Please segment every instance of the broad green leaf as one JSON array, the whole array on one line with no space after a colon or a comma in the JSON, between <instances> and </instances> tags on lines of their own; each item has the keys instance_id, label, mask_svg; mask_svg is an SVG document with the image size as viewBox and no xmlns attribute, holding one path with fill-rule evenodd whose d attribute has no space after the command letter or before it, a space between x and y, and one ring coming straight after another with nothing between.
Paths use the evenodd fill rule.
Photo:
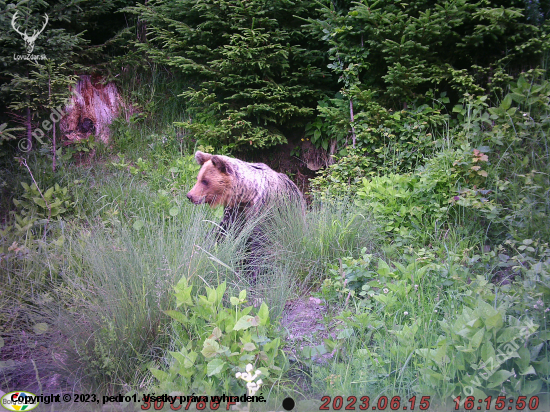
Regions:
<instances>
[{"instance_id":1,"label":"broad green leaf","mask_svg":"<svg viewBox=\"0 0 550 412\"><path fill-rule=\"evenodd\" d=\"M218 299L218 303L222 300L226 290L226 283L225 281L218 285L218 286L216 289L216 294Z\"/></svg>"},{"instance_id":2,"label":"broad green leaf","mask_svg":"<svg viewBox=\"0 0 550 412\"><path fill-rule=\"evenodd\" d=\"M485 320L485 325L487 328L487 330L490 330L494 328L499 329L503 326L503 318L501 313L498 313L493 316L489 317Z\"/></svg>"},{"instance_id":3,"label":"broad green leaf","mask_svg":"<svg viewBox=\"0 0 550 412\"><path fill-rule=\"evenodd\" d=\"M505 370L498 370L488 379L488 383L487 387L490 388L494 388L499 386L511 376L513 375L513 373L509 371Z\"/></svg>"},{"instance_id":4,"label":"broad green leaf","mask_svg":"<svg viewBox=\"0 0 550 412\"><path fill-rule=\"evenodd\" d=\"M203 348L201 352L206 358L210 358L214 356L218 353L220 349L220 345L215 340L211 339L206 339L203 345Z\"/></svg>"},{"instance_id":5,"label":"broad green leaf","mask_svg":"<svg viewBox=\"0 0 550 412\"><path fill-rule=\"evenodd\" d=\"M243 315L237 322L233 328L234 331L241 330L245 330L253 326L258 326L260 320L258 316L252 317L254 316L247 315Z\"/></svg>"},{"instance_id":6,"label":"broad green leaf","mask_svg":"<svg viewBox=\"0 0 550 412\"><path fill-rule=\"evenodd\" d=\"M164 313L180 323L185 324L186 324L190 321L188 319L182 312L174 310L165 310Z\"/></svg>"},{"instance_id":7,"label":"broad green leaf","mask_svg":"<svg viewBox=\"0 0 550 412\"><path fill-rule=\"evenodd\" d=\"M34 203L42 207L43 208L47 208L45 201L42 198L38 197L33 197L33 199Z\"/></svg>"},{"instance_id":8,"label":"broad green leaf","mask_svg":"<svg viewBox=\"0 0 550 412\"><path fill-rule=\"evenodd\" d=\"M478 307L476 308L476 312L478 312L484 320L499 314L499 312L486 302L480 299L477 301Z\"/></svg>"},{"instance_id":9,"label":"broad green leaf","mask_svg":"<svg viewBox=\"0 0 550 412\"><path fill-rule=\"evenodd\" d=\"M518 352L519 358L515 359L515 363L517 364L519 368L522 372L527 370L529 366L530 362L530 353L529 349L525 347L521 347L517 352Z\"/></svg>"},{"instance_id":10,"label":"broad green leaf","mask_svg":"<svg viewBox=\"0 0 550 412\"><path fill-rule=\"evenodd\" d=\"M377 273L381 275L382 276L388 276L392 271L388 264L383 260L381 259L379 259L378 264L378 268Z\"/></svg>"},{"instance_id":11,"label":"broad green leaf","mask_svg":"<svg viewBox=\"0 0 550 412\"><path fill-rule=\"evenodd\" d=\"M526 368L527 369L520 372L520 375L528 375L532 374L536 375L536 372L533 366L531 365L530 365Z\"/></svg>"},{"instance_id":12,"label":"broad green leaf","mask_svg":"<svg viewBox=\"0 0 550 412\"><path fill-rule=\"evenodd\" d=\"M486 341L481 347L481 357L482 361L488 364L488 366L492 366L490 364L495 362L495 351L493 346L491 342L490 341Z\"/></svg>"},{"instance_id":13,"label":"broad green leaf","mask_svg":"<svg viewBox=\"0 0 550 412\"><path fill-rule=\"evenodd\" d=\"M179 362L180 366L187 369L193 366L194 363L196 359L197 355L195 352L187 353L187 352L184 347L181 352L174 352L170 351L169 353Z\"/></svg>"},{"instance_id":14,"label":"broad green leaf","mask_svg":"<svg viewBox=\"0 0 550 412\"><path fill-rule=\"evenodd\" d=\"M450 361L449 355L448 357L447 354L447 346L445 343L432 353L432 358L438 365L442 366Z\"/></svg>"},{"instance_id":15,"label":"broad green leaf","mask_svg":"<svg viewBox=\"0 0 550 412\"><path fill-rule=\"evenodd\" d=\"M209 339L212 339L217 340L221 338L222 334L222 332L220 328L219 327L215 327L213 330L212 334L209 337Z\"/></svg>"},{"instance_id":16,"label":"broad green leaf","mask_svg":"<svg viewBox=\"0 0 550 412\"><path fill-rule=\"evenodd\" d=\"M497 342L500 343L504 343L509 342L515 338L518 337L519 333L518 329L514 327L508 327L499 331L498 334Z\"/></svg>"},{"instance_id":17,"label":"broad green leaf","mask_svg":"<svg viewBox=\"0 0 550 412\"><path fill-rule=\"evenodd\" d=\"M269 318L269 310L267 304L263 301L258 312L258 316L260 320L260 325L264 326L268 324Z\"/></svg>"},{"instance_id":18,"label":"broad green leaf","mask_svg":"<svg viewBox=\"0 0 550 412\"><path fill-rule=\"evenodd\" d=\"M193 351L189 351L185 357L185 360L183 366L184 368L189 369L194 365L198 356L198 353Z\"/></svg>"},{"instance_id":19,"label":"broad green leaf","mask_svg":"<svg viewBox=\"0 0 550 412\"><path fill-rule=\"evenodd\" d=\"M505 110L507 110L511 107L512 101L512 97L510 94L506 94L508 95L503 99L500 106Z\"/></svg>"},{"instance_id":20,"label":"broad green leaf","mask_svg":"<svg viewBox=\"0 0 550 412\"><path fill-rule=\"evenodd\" d=\"M538 292L542 292L545 296L550 296L550 287L548 287L548 285L543 282L539 281L536 281L537 286L537 290Z\"/></svg>"},{"instance_id":21,"label":"broad green leaf","mask_svg":"<svg viewBox=\"0 0 550 412\"><path fill-rule=\"evenodd\" d=\"M544 360L536 361L532 362L537 373L545 375L550 375L550 361L543 359Z\"/></svg>"},{"instance_id":22,"label":"broad green leaf","mask_svg":"<svg viewBox=\"0 0 550 412\"><path fill-rule=\"evenodd\" d=\"M343 339L350 338L354 333L352 328L346 328L342 330L341 330L339 334L337 335L337 339Z\"/></svg>"},{"instance_id":23,"label":"broad green leaf","mask_svg":"<svg viewBox=\"0 0 550 412\"><path fill-rule=\"evenodd\" d=\"M209 288L207 287L206 289L208 297L207 298L207 302L213 305L217 303L218 297L217 290L213 288Z\"/></svg>"},{"instance_id":24,"label":"broad green leaf","mask_svg":"<svg viewBox=\"0 0 550 412\"><path fill-rule=\"evenodd\" d=\"M54 190L53 186L44 193L44 198L49 201L52 197Z\"/></svg>"},{"instance_id":25,"label":"broad green leaf","mask_svg":"<svg viewBox=\"0 0 550 412\"><path fill-rule=\"evenodd\" d=\"M253 342L249 342L245 344L244 343L243 350L246 351L252 351L256 349L256 347Z\"/></svg>"},{"instance_id":26,"label":"broad green leaf","mask_svg":"<svg viewBox=\"0 0 550 412\"><path fill-rule=\"evenodd\" d=\"M417 270L417 271L414 276L415 281L417 281L421 280L430 268L429 266L425 266Z\"/></svg>"},{"instance_id":27,"label":"broad green leaf","mask_svg":"<svg viewBox=\"0 0 550 412\"><path fill-rule=\"evenodd\" d=\"M175 297L176 295L176 301L177 307L179 307L184 304L188 306L189 306L193 305L193 301L191 295L191 291L192 293L193 286L183 287L178 284L174 287L174 288L176 292Z\"/></svg>"},{"instance_id":28,"label":"broad green leaf","mask_svg":"<svg viewBox=\"0 0 550 412\"><path fill-rule=\"evenodd\" d=\"M215 375L221 372L226 363L220 358L216 358L211 361L207 364L207 375L210 376Z\"/></svg>"},{"instance_id":29,"label":"broad green leaf","mask_svg":"<svg viewBox=\"0 0 550 412\"><path fill-rule=\"evenodd\" d=\"M444 381L444 378L442 374L434 371L428 368L422 368L421 370L423 374L427 374L428 375L432 378L440 381Z\"/></svg>"},{"instance_id":30,"label":"broad green leaf","mask_svg":"<svg viewBox=\"0 0 550 412\"><path fill-rule=\"evenodd\" d=\"M476 387L474 387L473 390L473 394L472 396L476 399L485 399L486 397L486 396L485 392L480 389Z\"/></svg>"},{"instance_id":31,"label":"broad green leaf","mask_svg":"<svg viewBox=\"0 0 550 412\"><path fill-rule=\"evenodd\" d=\"M158 379L161 382L167 381L169 379L170 375L170 374L161 370L155 368L151 368L150 370L154 377Z\"/></svg>"},{"instance_id":32,"label":"broad green leaf","mask_svg":"<svg viewBox=\"0 0 550 412\"><path fill-rule=\"evenodd\" d=\"M411 271L408 269L412 269L411 266L414 266L415 263L406 267L406 269L404 265L400 264L402 263L391 261L393 262L391 262L402 275L404 275L409 274L407 273ZM403 214L407 212L403 210Z\"/></svg>"},{"instance_id":33,"label":"broad green leaf","mask_svg":"<svg viewBox=\"0 0 550 412\"><path fill-rule=\"evenodd\" d=\"M542 380L540 379L535 379L537 380L529 381L525 381L525 382L522 389L522 395L526 395L526 396L539 393L542 387Z\"/></svg>"}]
</instances>

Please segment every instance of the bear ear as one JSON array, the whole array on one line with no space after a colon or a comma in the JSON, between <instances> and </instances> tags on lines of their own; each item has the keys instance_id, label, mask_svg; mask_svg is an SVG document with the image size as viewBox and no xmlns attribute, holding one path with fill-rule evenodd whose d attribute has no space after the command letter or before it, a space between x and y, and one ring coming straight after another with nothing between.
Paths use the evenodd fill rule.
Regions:
<instances>
[{"instance_id":1,"label":"bear ear","mask_svg":"<svg viewBox=\"0 0 550 412\"><path fill-rule=\"evenodd\" d=\"M231 174L232 170L230 164L220 156L214 154L211 158L212 164L222 173Z\"/></svg>"},{"instance_id":2,"label":"bear ear","mask_svg":"<svg viewBox=\"0 0 550 412\"><path fill-rule=\"evenodd\" d=\"M210 154L199 151L198 150L195 154L195 159L199 165L203 165L206 162L212 158L212 155Z\"/></svg>"}]
</instances>

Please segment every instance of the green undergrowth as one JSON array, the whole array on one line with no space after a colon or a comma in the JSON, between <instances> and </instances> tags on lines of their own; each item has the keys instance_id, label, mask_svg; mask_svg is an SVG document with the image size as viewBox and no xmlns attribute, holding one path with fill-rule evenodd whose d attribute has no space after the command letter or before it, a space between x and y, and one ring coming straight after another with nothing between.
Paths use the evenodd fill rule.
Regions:
<instances>
[{"instance_id":1,"label":"green undergrowth","mask_svg":"<svg viewBox=\"0 0 550 412\"><path fill-rule=\"evenodd\" d=\"M104 393L116 391L142 391L154 384L152 370L163 370L171 361L167 350L181 351L182 330L169 315L176 309L178 284L186 283L201 295L225 282L229 296L237 296L246 289L252 302L265 302L273 326L271 338L284 341L277 321L284 309L286 302L319 282L328 264L342 253L354 254L363 247L375 248L377 236L368 216L356 213L345 203L318 203L304 214L300 207L291 205L249 222L239 231L231 230L223 240L215 238L222 210L192 205L185 197L196 172L187 156L173 158L172 163L183 165L178 171L150 167L139 174L115 161L98 162L95 167L67 168L63 179L44 175L35 184L22 184L20 197L14 204L14 221L2 233L5 248L2 257L3 281L13 293L3 301L2 379L7 389L22 383L36 390L59 375L63 377L59 385ZM246 263L251 257L245 242L261 220L265 235L260 252L259 273L255 282ZM272 387L281 387L281 382L290 382L280 372L277 378L263 380ZM202 322L213 329L222 319L210 314ZM199 331L194 339L202 346L206 335ZM37 345L47 348L43 353L33 350ZM222 306L231 307L228 296ZM30 218L24 227L19 220ZM247 365L236 362L233 368ZM30 360L21 364L20 357ZM193 320L191 327L200 326Z\"/></svg>"},{"instance_id":2,"label":"green undergrowth","mask_svg":"<svg viewBox=\"0 0 550 412\"><path fill-rule=\"evenodd\" d=\"M382 396L431 397L434 409L461 397L463 409L468 396L540 396L541 402L548 402L549 359L550 255L548 232L548 83L532 72L514 82L503 101L491 105L486 98L467 95L455 109L457 125L416 125L430 110L398 115L386 113L394 139L423 138L423 155L418 157L413 144L399 145L399 152L370 152L363 146L349 150L313 182L314 200L305 211L293 204L276 209L230 230L223 239L215 236L223 210L192 205L185 196L197 176L193 142L181 138L175 128L141 128L140 123L115 125L112 152L97 148L95 161L74 164L67 158L57 172L50 172L48 158L34 153L23 162L14 164L12 206L2 231L1 269L6 291L0 304L2 340L0 349L3 387L48 390L53 386L106 393L148 393L153 390L203 394L246 389L241 375L249 366L262 372L254 381L259 393L274 402L282 396L319 400L322 395L369 395L374 403ZM325 317L299 320L316 324L316 330L291 358L285 348L286 337L294 332L278 323L290 301L308 299L312 293ZM250 235L259 241L253 250L246 244Z\"/></svg>"},{"instance_id":3,"label":"green undergrowth","mask_svg":"<svg viewBox=\"0 0 550 412\"><path fill-rule=\"evenodd\" d=\"M548 147L549 83L536 71L530 71L511 83L508 94L497 104L491 104L486 96L465 95L461 104L454 108L459 122L423 135L426 144L433 140L439 148L420 162L384 173L376 165L378 153L359 148L349 150L312 182L313 193L324 200L353 194L356 210L372 213L386 240L382 259L366 251L359 255L343 256L333 263L318 295L335 308L342 307L335 336L325 341L323 350L338 350L329 366L310 362L311 381L318 393L372 394L371 399L398 394L408 399L415 395L431 395L440 408L454 406L458 396L459 408L469 408L468 395L478 399L501 396L538 396L545 406L550 403L548 338L550 309L548 209L549 163ZM407 133L394 128L395 139L406 138Z\"/></svg>"}]
</instances>

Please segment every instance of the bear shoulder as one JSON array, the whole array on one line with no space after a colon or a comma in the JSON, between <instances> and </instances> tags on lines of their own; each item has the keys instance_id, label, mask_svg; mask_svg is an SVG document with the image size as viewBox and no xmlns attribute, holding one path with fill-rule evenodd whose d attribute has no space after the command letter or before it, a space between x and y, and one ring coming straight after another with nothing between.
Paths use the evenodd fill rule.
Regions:
<instances>
[{"instance_id":1,"label":"bear shoulder","mask_svg":"<svg viewBox=\"0 0 550 412\"><path fill-rule=\"evenodd\" d=\"M248 165L249 166L255 169L260 170L264 170L272 171L272 169L270 167L263 163L247 163Z\"/></svg>"}]
</instances>

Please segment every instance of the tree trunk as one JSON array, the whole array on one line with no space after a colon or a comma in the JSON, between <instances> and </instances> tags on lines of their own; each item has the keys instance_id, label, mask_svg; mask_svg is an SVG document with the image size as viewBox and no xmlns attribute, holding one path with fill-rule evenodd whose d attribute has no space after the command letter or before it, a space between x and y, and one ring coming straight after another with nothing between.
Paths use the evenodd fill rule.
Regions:
<instances>
[{"instance_id":1,"label":"tree trunk","mask_svg":"<svg viewBox=\"0 0 550 412\"><path fill-rule=\"evenodd\" d=\"M352 135L352 140L353 148L355 148L356 142L356 137L355 130L353 124L354 120L353 103L351 97L350 100L350 115L352 126L351 125Z\"/></svg>"},{"instance_id":2,"label":"tree trunk","mask_svg":"<svg viewBox=\"0 0 550 412\"><path fill-rule=\"evenodd\" d=\"M332 139L330 143L328 158L328 162L327 160L328 165L330 165L334 164L334 159L333 155L336 153L337 141L336 139Z\"/></svg>"},{"instance_id":3,"label":"tree trunk","mask_svg":"<svg viewBox=\"0 0 550 412\"><path fill-rule=\"evenodd\" d=\"M29 149L32 148L32 134L31 115L30 100L29 98L27 99L28 103L26 116L27 137L27 146Z\"/></svg>"},{"instance_id":4,"label":"tree trunk","mask_svg":"<svg viewBox=\"0 0 550 412\"><path fill-rule=\"evenodd\" d=\"M52 166L54 173L56 169L56 126L57 122L53 122L53 126L52 130L53 138L52 140L53 144L53 151ZM49 76L48 90L49 96L49 101L51 107L51 76Z\"/></svg>"},{"instance_id":5,"label":"tree trunk","mask_svg":"<svg viewBox=\"0 0 550 412\"><path fill-rule=\"evenodd\" d=\"M138 18L137 31L137 40L142 43L146 43L147 41L146 33L147 27L147 21L145 20L139 20ZM147 6L148 0L145 0L144 5L146 8Z\"/></svg>"},{"instance_id":6,"label":"tree trunk","mask_svg":"<svg viewBox=\"0 0 550 412\"><path fill-rule=\"evenodd\" d=\"M27 147L28 147L30 151L32 147L32 130L31 117L30 98L30 94L27 94L26 98L27 98L26 122L27 132ZM28 78L29 76L29 72L27 68L26 77Z\"/></svg>"}]
</instances>

